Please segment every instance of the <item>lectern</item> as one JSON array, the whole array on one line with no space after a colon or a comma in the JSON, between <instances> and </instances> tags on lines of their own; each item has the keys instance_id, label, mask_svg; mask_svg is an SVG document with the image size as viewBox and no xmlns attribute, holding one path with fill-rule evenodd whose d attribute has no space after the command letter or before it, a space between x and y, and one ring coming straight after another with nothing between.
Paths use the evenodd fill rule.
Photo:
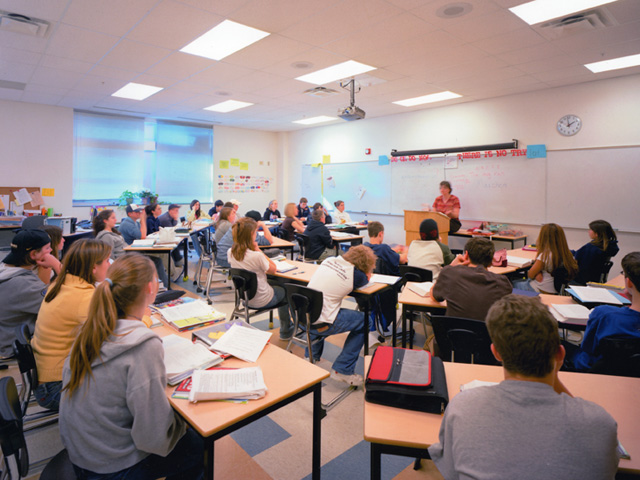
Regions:
<instances>
[{"instance_id":1,"label":"lectern","mask_svg":"<svg viewBox=\"0 0 640 480\"><path fill-rule=\"evenodd\" d=\"M438 212L404 210L404 227L406 235L406 243L407 247L413 240L420 240L420 225L423 220L428 219L432 219L436 221L439 231L442 243L448 245L448 234L450 227L450 221L449 217L442 213Z\"/></svg>"}]
</instances>

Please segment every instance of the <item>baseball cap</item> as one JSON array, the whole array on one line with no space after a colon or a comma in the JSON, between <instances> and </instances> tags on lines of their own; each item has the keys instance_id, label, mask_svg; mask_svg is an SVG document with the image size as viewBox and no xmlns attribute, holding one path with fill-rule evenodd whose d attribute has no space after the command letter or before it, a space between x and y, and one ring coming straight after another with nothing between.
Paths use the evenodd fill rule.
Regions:
<instances>
[{"instance_id":1,"label":"baseball cap","mask_svg":"<svg viewBox=\"0 0 640 480\"><path fill-rule=\"evenodd\" d=\"M135 212L141 212L142 210L142 208L137 206L136 204L128 204L125 210L127 214Z\"/></svg>"},{"instance_id":2,"label":"baseball cap","mask_svg":"<svg viewBox=\"0 0 640 480\"><path fill-rule=\"evenodd\" d=\"M253 219L257 222L262 220L260 213L254 210L250 210L252 211L248 211L245 216Z\"/></svg>"},{"instance_id":3,"label":"baseball cap","mask_svg":"<svg viewBox=\"0 0 640 480\"><path fill-rule=\"evenodd\" d=\"M11 252L4 258L3 262L7 264L19 266L24 265L24 259L28 252L39 249L51 242L49 235L45 231L37 229L25 229L27 230L22 230L15 235L11 242Z\"/></svg>"},{"instance_id":4,"label":"baseball cap","mask_svg":"<svg viewBox=\"0 0 640 480\"><path fill-rule=\"evenodd\" d=\"M235 199L231 199L230 201L229 199L229 202L235 204L233 205L237 205L240 206L242 202L238 201L240 200Z\"/></svg>"}]
</instances>

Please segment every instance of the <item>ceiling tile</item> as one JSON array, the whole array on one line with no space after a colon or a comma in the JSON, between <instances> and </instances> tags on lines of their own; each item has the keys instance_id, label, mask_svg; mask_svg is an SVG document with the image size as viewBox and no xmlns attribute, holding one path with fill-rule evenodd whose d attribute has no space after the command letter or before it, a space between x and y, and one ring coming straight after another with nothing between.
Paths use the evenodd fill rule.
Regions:
<instances>
[{"instance_id":1,"label":"ceiling tile","mask_svg":"<svg viewBox=\"0 0 640 480\"><path fill-rule=\"evenodd\" d=\"M140 18L144 16L157 4L157 0L111 0L107 1L101 0L73 0L70 4L62 19L62 23L79 27L119 37L123 36L140 21Z\"/></svg>"},{"instance_id":2,"label":"ceiling tile","mask_svg":"<svg viewBox=\"0 0 640 480\"><path fill-rule=\"evenodd\" d=\"M205 70L196 74L192 75L189 79L190 82L200 83L208 85L212 88L223 85L236 79L254 72L254 70L220 61L222 62L215 62L212 66Z\"/></svg>"},{"instance_id":3,"label":"ceiling tile","mask_svg":"<svg viewBox=\"0 0 640 480\"><path fill-rule=\"evenodd\" d=\"M227 16L229 15L251 1L252 0L214 0L216 1L208 0L179 0L181 3L201 9L201 10L223 16Z\"/></svg>"},{"instance_id":4,"label":"ceiling tile","mask_svg":"<svg viewBox=\"0 0 640 480\"><path fill-rule=\"evenodd\" d=\"M498 7L491 1L483 0L466 0L463 2L472 6L471 11L464 15L457 17L441 17L438 13L439 9L455 3L463 3L450 0L436 0L414 9L410 12L436 27L445 29L452 28L458 24L473 21L490 13L497 11Z\"/></svg>"},{"instance_id":5,"label":"ceiling tile","mask_svg":"<svg viewBox=\"0 0 640 480\"><path fill-rule=\"evenodd\" d=\"M286 59L294 57L312 48L308 44L296 41L276 34L277 35L271 35L225 58L224 61L233 64L249 67L255 69L260 69L271 66Z\"/></svg>"},{"instance_id":6,"label":"ceiling tile","mask_svg":"<svg viewBox=\"0 0 640 480\"><path fill-rule=\"evenodd\" d=\"M56 105L63 97L59 95L45 93L35 92L27 92L25 91L21 97L21 101L25 102L42 104L51 105Z\"/></svg>"},{"instance_id":7,"label":"ceiling tile","mask_svg":"<svg viewBox=\"0 0 640 480\"><path fill-rule=\"evenodd\" d=\"M79 81L82 76L82 74L70 71L44 67L38 67L35 71L31 79L32 83L44 85L49 85L54 87L70 89Z\"/></svg>"},{"instance_id":8,"label":"ceiling tile","mask_svg":"<svg viewBox=\"0 0 640 480\"><path fill-rule=\"evenodd\" d=\"M475 43L476 47L490 54L499 54L539 44L547 43L547 41L530 28L526 27L489 38L481 40Z\"/></svg>"},{"instance_id":9,"label":"ceiling tile","mask_svg":"<svg viewBox=\"0 0 640 480\"><path fill-rule=\"evenodd\" d=\"M7 47L21 50L29 52L42 53L46 50L48 38L52 36L50 28L46 38L37 37L6 31L0 31L0 44L3 48Z\"/></svg>"},{"instance_id":10,"label":"ceiling tile","mask_svg":"<svg viewBox=\"0 0 640 480\"><path fill-rule=\"evenodd\" d=\"M109 66L122 69L140 72L144 71L153 65L165 58L170 54L170 50L141 43L132 41L127 39L122 39L100 62L101 65Z\"/></svg>"},{"instance_id":11,"label":"ceiling tile","mask_svg":"<svg viewBox=\"0 0 640 480\"><path fill-rule=\"evenodd\" d=\"M162 77L172 78L181 80L210 67L215 61L201 57L180 52L175 52L157 63L145 71L145 73Z\"/></svg>"},{"instance_id":12,"label":"ceiling tile","mask_svg":"<svg viewBox=\"0 0 640 480\"><path fill-rule=\"evenodd\" d=\"M92 68L94 64L77 60L49 55L43 55L41 66L59 69L79 73L87 73Z\"/></svg>"},{"instance_id":13,"label":"ceiling tile","mask_svg":"<svg viewBox=\"0 0 640 480\"><path fill-rule=\"evenodd\" d=\"M323 0L321 3L316 0L253 0L234 10L229 19L272 33L280 32L293 25L315 15L319 12L327 9L342 0Z\"/></svg>"},{"instance_id":14,"label":"ceiling tile","mask_svg":"<svg viewBox=\"0 0 640 480\"><path fill-rule=\"evenodd\" d=\"M60 24L48 44L46 52L51 55L94 63L98 61L104 56L115 46L118 41L118 37L112 36L68 25Z\"/></svg>"},{"instance_id":15,"label":"ceiling tile","mask_svg":"<svg viewBox=\"0 0 640 480\"><path fill-rule=\"evenodd\" d=\"M563 68L573 65L577 65L577 62L573 61L572 58L566 55L561 55L552 57L541 60L519 64L517 68L528 74L540 73Z\"/></svg>"},{"instance_id":16,"label":"ceiling tile","mask_svg":"<svg viewBox=\"0 0 640 480\"><path fill-rule=\"evenodd\" d=\"M488 38L511 31L520 29L526 25L524 22L510 12L503 10L498 10L491 13L475 18L470 18L464 17L464 19L451 25L447 24L439 25L442 29L451 33L468 42L472 42Z\"/></svg>"},{"instance_id":17,"label":"ceiling tile","mask_svg":"<svg viewBox=\"0 0 640 480\"><path fill-rule=\"evenodd\" d=\"M35 65L39 63L41 59L42 55L38 53L28 51L20 49L8 47L9 46L2 45L0 48L0 61L13 62L25 64Z\"/></svg>"},{"instance_id":18,"label":"ceiling tile","mask_svg":"<svg viewBox=\"0 0 640 480\"><path fill-rule=\"evenodd\" d=\"M36 65L31 65L13 62L9 62L0 60L0 79L8 81L25 83L29 81L36 68Z\"/></svg>"},{"instance_id":19,"label":"ceiling tile","mask_svg":"<svg viewBox=\"0 0 640 480\"><path fill-rule=\"evenodd\" d=\"M567 67L533 74L531 75L543 82L561 79L564 78L593 77L594 74L585 67L581 65L573 65Z\"/></svg>"}]
</instances>

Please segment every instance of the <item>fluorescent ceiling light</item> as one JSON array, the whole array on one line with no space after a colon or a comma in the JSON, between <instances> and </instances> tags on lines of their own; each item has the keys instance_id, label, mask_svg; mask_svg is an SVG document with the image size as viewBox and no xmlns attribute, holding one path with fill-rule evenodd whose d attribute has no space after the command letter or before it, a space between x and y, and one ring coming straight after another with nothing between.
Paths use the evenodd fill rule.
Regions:
<instances>
[{"instance_id":1,"label":"fluorescent ceiling light","mask_svg":"<svg viewBox=\"0 0 640 480\"><path fill-rule=\"evenodd\" d=\"M632 67L640 65L640 54L633 55L607 60L586 64L585 63L585 67L595 73L612 70Z\"/></svg>"},{"instance_id":2,"label":"fluorescent ceiling light","mask_svg":"<svg viewBox=\"0 0 640 480\"><path fill-rule=\"evenodd\" d=\"M136 100L143 100L156 93L164 89L162 87L158 87L147 85L135 83L129 83L123 87L111 95L111 96L124 98Z\"/></svg>"},{"instance_id":3,"label":"fluorescent ceiling light","mask_svg":"<svg viewBox=\"0 0 640 480\"><path fill-rule=\"evenodd\" d=\"M305 125L309 125L337 120L337 117L323 116L316 116L318 117L313 117L295 121L291 122Z\"/></svg>"},{"instance_id":4,"label":"fluorescent ceiling light","mask_svg":"<svg viewBox=\"0 0 640 480\"><path fill-rule=\"evenodd\" d=\"M400 105L407 107L429 103L432 103L446 100L461 97L461 95L449 91L445 91L439 93L417 97L399 101L393 102L392 103Z\"/></svg>"},{"instance_id":5,"label":"fluorescent ceiling light","mask_svg":"<svg viewBox=\"0 0 640 480\"><path fill-rule=\"evenodd\" d=\"M204 57L215 60L220 60L270 35L269 33L228 20L225 20L181 49L180 51L186 53Z\"/></svg>"},{"instance_id":6,"label":"fluorescent ceiling light","mask_svg":"<svg viewBox=\"0 0 640 480\"><path fill-rule=\"evenodd\" d=\"M240 101L232 100L227 101L223 102L204 108L206 110L217 112L225 113L253 105L253 103L244 102Z\"/></svg>"},{"instance_id":7,"label":"fluorescent ceiling light","mask_svg":"<svg viewBox=\"0 0 640 480\"><path fill-rule=\"evenodd\" d=\"M295 79L313 84L322 85L336 80L340 80L376 69L376 67L370 66L351 60L322 69L315 72L298 77Z\"/></svg>"},{"instance_id":8,"label":"fluorescent ceiling light","mask_svg":"<svg viewBox=\"0 0 640 480\"><path fill-rule=\"evenodd\" d=\"M508 9L513 13L519 17L530 25L535 24L555 18L562 17L588 9L596 7L616 1L617 0L535 0Z\"/></svg>"}]
</instances>

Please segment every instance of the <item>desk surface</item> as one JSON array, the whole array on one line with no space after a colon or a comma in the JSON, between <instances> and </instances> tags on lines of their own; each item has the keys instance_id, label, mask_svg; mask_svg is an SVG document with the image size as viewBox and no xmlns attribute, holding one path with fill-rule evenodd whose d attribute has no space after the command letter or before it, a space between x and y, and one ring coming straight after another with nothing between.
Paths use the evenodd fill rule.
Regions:
<instances>
[{"instance_id":1,"label":"desk surface","mask_svg":"<svg viewBox=\"0 0 640 480\"><path fill-rule=\"evenodd\" d=\"M499 240L510 240L508 241L525 239L528 237L524 234L520 235L509 235L489 234L473 232L467 229L461 229L453 233L449 232L449 236L462 236L469 237L476 236Z\"/></svg>"},{"instance_id":2,"label":"desk surface","mask_svg":"<svg viewBox=\"0 0 640 480\"><path fill-rule=\"evenodd\" d=\"M287 248L292 249L296 245L292 242L274 236L273 239L273 243L269 245L259 245L260 250L261 249L276 248Z\"/></svg>"},{"instance_id":3,"label":"desk surface","mask_svg":"<svg viewBox=\"0 0 640 480\"><path fill-rule=\"evenodd\" d=\"M631 456L631 460L620 459L619 470L625 471L640 472L640 437L637 432L640 428L640 417L637 413L636 403L640 395L640 381L634 378L567 372L559 372L560 378L573 395L589 400L603 407L618 422L618 438ZM438 441L438 435L442 417L438 415L395 408L364 402L364 439L371 442L417 448L425 448ZM461 385L476 379L487 381L499 382L503 380L503 367L495 366L465 364L444 362L450 400L458 393ZM368 356L365 360L365 372L370 361Z\"/></svg>"}]
</instances>

